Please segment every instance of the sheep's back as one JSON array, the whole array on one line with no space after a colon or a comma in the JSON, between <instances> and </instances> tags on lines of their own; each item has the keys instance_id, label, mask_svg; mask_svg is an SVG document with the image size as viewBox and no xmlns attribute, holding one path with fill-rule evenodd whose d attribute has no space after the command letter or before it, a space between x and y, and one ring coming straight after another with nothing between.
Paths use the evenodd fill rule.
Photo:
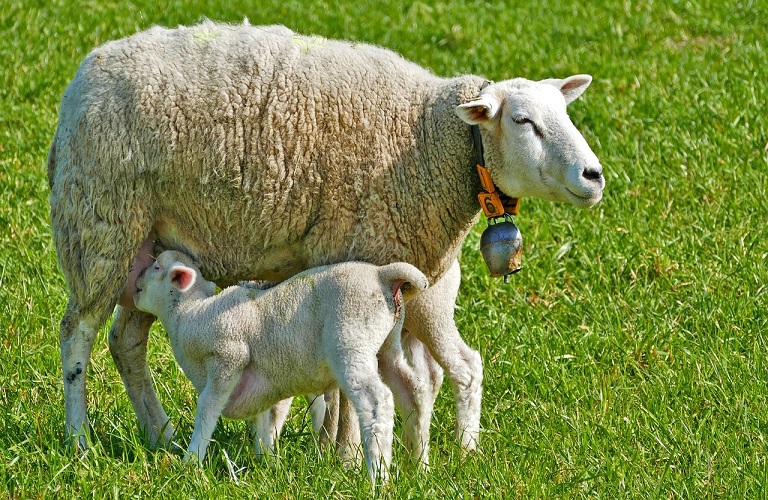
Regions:
<instances>
[{"instance_id":1,"label":"sheep's back","mask_svg":"<svg viewBox=\"0 0 768 500\"><path fill-rule=\"evenodd\" d=\"M413 150L422 131L415 130L424 114L424 108L443 80L387 50L376 47L297 35L283 27L226 26L207 22L195 27L173 29L156 28L107 44L88 55L64 96L57 138L57 159L65 158L52 174L53 192L70 177L91 183L92 203L109 203L115 221L124 212L145 214L168 247L179 246L201 258L202 269L214 280L227 283L246 278L281 279L309 266L354 258L384 263L394 259L414 261L402 255L403 240L376 221L366 222L384 229L370 244L354 238L361 233L361 213L391 212L397 200L387 198L416 168ZM119 200L109 194L116 190L134 193Z\"/></svg>"}]
</instances>

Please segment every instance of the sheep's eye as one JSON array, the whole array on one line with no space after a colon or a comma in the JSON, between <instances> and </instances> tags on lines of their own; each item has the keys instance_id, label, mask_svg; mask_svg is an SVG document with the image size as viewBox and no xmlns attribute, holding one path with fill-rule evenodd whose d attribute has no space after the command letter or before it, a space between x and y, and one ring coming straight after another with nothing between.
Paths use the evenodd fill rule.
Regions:
<instances>
[{"instance_id":1,"label":"sheep's eye","mask_svg":"<svg viewBox=\"0 0 768 500\"><path fill-rule=\"evenodd\" d=\"M530 125L533 129L534 132L537 136L542 137L542 133L535 123L531 119L524 117L516 117L512 119L516 123L522 125Z\"/></svg>"}]
</instances>

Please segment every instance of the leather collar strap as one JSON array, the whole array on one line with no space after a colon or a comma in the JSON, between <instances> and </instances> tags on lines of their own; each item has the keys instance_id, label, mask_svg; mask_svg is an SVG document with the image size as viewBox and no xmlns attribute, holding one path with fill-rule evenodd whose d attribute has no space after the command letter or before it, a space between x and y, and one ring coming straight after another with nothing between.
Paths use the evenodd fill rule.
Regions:
<instances>
[{"instance_id":1,"label":"leather collar strap","mask_svg":"<svg viewBox=\"0 0 768 500\"><path fill-rule=\"evenodd\" d=\"M477 157L477 164L484 167L485 166L484 153L484 149L481 135L480 130L478 125L472 125L471 129L473 140L474 147Z\"/></svg>"},{"instance_id":2,"label":"leather collar strap","mask_svg":"<svg viewBox=\"0 0 768 500\"><path fill-rule=\"evenodd\" d=\"M483 190L477 195L482 209L487 218L491 219L508 215L517 215L519 206L519 199L509 197L497 189L488 171L485 167L484 151L481 133L478 125L472 125L471 130L474 146L477 156L477 168ZM485 81L481 87L481 91L492 82Z\"/></svg>"}]
</instances>

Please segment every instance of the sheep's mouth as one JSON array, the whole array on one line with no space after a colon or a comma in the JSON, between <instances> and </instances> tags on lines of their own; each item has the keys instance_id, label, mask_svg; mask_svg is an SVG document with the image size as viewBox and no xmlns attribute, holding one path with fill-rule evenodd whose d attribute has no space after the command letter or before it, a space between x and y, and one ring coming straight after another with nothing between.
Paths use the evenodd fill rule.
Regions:
<instances>
[{"instance_id":1,"label":"sheep's mouth","mask_svg":"<svg viewBox=\"0 0 768 500\"><path fill-rule=\"evenodd\" d=\"M571 203L578 207L590 207L594 205L599 202L602 197L602 191L585 196L578 194L574 192L570 189L566 187L566 191L571 198Z\"/></svg>"}]
</instances>

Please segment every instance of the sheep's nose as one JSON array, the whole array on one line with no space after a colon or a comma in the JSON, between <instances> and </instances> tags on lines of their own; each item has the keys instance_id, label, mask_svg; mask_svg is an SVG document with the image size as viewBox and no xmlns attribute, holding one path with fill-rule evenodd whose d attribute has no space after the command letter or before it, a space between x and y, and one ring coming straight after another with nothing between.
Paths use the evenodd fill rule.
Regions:
<instances>
[{"instance_id":1,"label":"sheep's nose","mask_svg":"<svg viewBox=\"0 0 768 500\"><path fill-rule=\"evenodd\" d=\"M596 167L588 167L583 170L582 175L584 178L590 181L598 181L602 180L602 169L601 165Z\"/></svg>"}]
</instances>

